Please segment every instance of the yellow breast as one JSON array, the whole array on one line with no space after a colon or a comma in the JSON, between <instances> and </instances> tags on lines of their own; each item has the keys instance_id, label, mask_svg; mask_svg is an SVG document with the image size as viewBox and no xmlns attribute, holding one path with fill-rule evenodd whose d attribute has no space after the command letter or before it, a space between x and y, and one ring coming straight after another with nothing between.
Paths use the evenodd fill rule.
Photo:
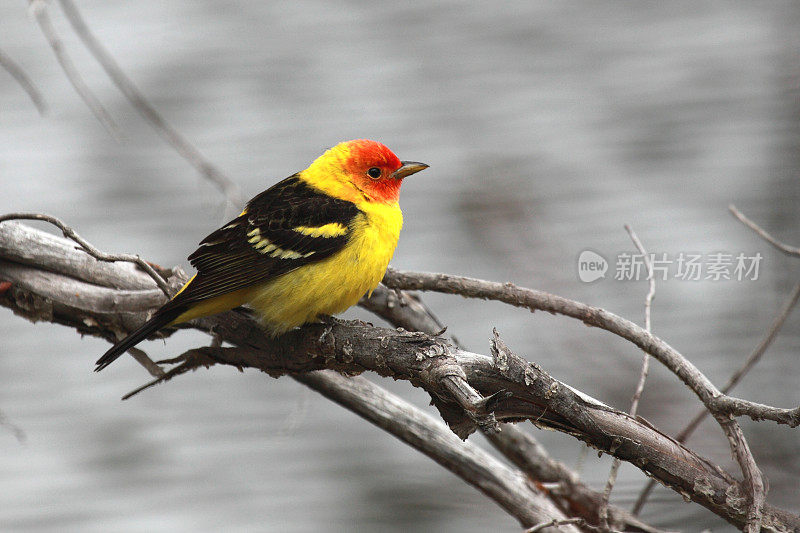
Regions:
<instances>
[{"instance_id":1,"label":"yellow breast","mask_svg":"<svg viewBox=\"0 0 800 533\"><path fill-rule=\"evenodd\" d=\"M250 304L261 316L266 327L276 335L308 322L313 321L321 314L337 314L356 304L361 297L375 288L383 277L396 247L402 225L402 214L397 203L388 205L364 201L357 205L362 212L352 222L352 235L346 247L331 257L317 263L308 264L253 289L248 298Z\"/></svg>"}]
</instances>

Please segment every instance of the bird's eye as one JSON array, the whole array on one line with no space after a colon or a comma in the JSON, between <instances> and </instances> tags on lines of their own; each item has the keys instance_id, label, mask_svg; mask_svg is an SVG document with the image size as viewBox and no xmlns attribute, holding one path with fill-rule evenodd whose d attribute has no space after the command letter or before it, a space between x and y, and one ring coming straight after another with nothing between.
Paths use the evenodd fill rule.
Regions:
<instances>
[{"instance_id":1,"label":"bird's eye","mask_svg":"<svg viewBox=\"0 0 800 533\"><path fill-rule=\"evenodd\" d=\"M371 167L367 172L368 176L373 179L378 179L381 175L381 169L377 167Z\"/></svg>"}]
</instances>

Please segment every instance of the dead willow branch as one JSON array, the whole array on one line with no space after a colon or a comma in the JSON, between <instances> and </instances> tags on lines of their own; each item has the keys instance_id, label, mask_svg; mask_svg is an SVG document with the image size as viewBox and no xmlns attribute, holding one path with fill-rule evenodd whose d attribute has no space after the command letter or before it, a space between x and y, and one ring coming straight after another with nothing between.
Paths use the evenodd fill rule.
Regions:
<instances>
[{"instance_id":1,"label":"dead willow branch","mask_svg":"<svg viewBox=\"0 0 800 533\"><path fill-rule=\"evenodd\" d=\"M550 499L571 515L581 517L588 524L600 524L602 510L603 494L592 489L580 480L579 475L560 462L553 460L541 444L529 433L512 424L503 424L501 432L484 432L484 436L501 454L544 490ZM416 294L388 289L380 284L369 298L362 298L360 305L395 326L410 331L419 331L440 337L444 332L442 324ZM620 507L609 505L607 509L608 522L615 530L655 533L660 531L641 521ZM458 347L459 343L452 335L449 340Z\"/></svg>"},{"instance_id":2,"label":"dead willow branch","mask_svg":"<svg viewBox=\"0 0 800 533\"><path fill-rule=\"evenodd\" d=\"M735 370L721 390L726 394L736 386L741 380L760 360L775 339L800 298L800 283L797 283L781 309L776 316L764 337L745 360L739 368ZM684 443L700 425L710 413L704 409L700 409L692 419L675 437L678 442ZM633 515L638 515L655 485L654 481L650 480L640 494L632 510Z\"/></svg>"},{"instance_id":3,"label":"dead willow branch","mask_svg":"<svg viewBox=\"0 0 800 533\"><path fill-rule=\"evenodd\" d=\"M310 325L273 342L265 339L256 323L246 313L231 312L195 322L190 326L211 332L235 346L195 350L208 362L258 368L273 375L291 374L300 378L315 370L331 369L351 375L370 370L384 376L407 380L431 393L445 421L463 437L479 425L489 426L495 421L519 421L525 419L569 434L598 449L631 463L693 501L699 503L740 528L748 521L747 490L730 475L643 421L592 400L551 377L538 366L521 359L495 338L492 357L457 349L446 340L428 335L355 324ZM43 242L62 239L27 229L28 240L6 239L0 249L0 280L5 281L0 303L31 320L46 320L69 325L82 332L114 339L119 328L128 331L145 320L148 312L165 300L163 295L146 275L135 270L132 265L95 263L109 270L106 276L100 276L89 267L77 270L70 266L59 267L58 254L49 253ZM761 527L780 531L800 528L800 517L765 503ZM85 254L66 241L62 249L65 265L73 265L75 255ZM0 223L0 235L8 231L18 223ZM39 256L47 257L47 269L38 266ZM557 518L550 515L527 527ZM106 277L106 283L86 281ZM472 479L477 487L483 481ZM122 284L126 289L110 288Z\"/></svg>"},{"instance_id":4,"label":"dead willow branch","mask_svg":"<svg viewBox=\"0 0 800 533\"><path fill-rule=\"evenodd\" d=\"M777 408L724 395L686 358L665 342L634 323L601 308L588 305L556 295L507 283L494 282L447 274L398 271L390 268L383 280L387 287L403 290L430 291L460 295L464 297L499 301L533 311L540 310L581 320L584 324L606 330L628 340L658 360L690 388L712 412L721 412L735 416L747 416L756 421L769 420L795 428L800 422L800 408Z\"/></svg>"},{"instance_id":5,"label":"dead willow branch","mask_svg":"<svg viewBox=\"0 0 800 533\"><path fill-rule=\"evenodd\" d=\"M426 273L406 273L389 269L383 281L390 288L410 290L434 291L474 298L496 300L533 311L542 310L578 319L588 325L599 327L628 340L656 358L684 382L700 399L713 416L725 434L733 455L739 464L745 480L748 515L746 531L758 531L761 518L761 505L764 499L765 490L761 473L756 464L743 433L734 417L745 415L755 420L767 419L795 427L800 423L800 407L792 409L782 409L727 396L717 389L709 379L687 359L668 344L632 322L605 310L555 295L506 283L505 284L446 274Z\"/></svg>"}]
</instances>

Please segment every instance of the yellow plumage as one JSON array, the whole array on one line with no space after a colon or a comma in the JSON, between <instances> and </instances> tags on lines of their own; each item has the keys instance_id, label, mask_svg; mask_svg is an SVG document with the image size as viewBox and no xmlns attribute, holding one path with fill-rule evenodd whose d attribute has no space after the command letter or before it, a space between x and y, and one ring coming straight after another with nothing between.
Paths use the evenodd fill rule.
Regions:
<instances>
[{"instance_id":1,"label":"yellow plumage","mask_svg":"<svg viewBox=\"0 0 800 533\"><path fill-rule=\"evenodd\" d=\"M258 311L266 327L274 334L279 334L317 318L319 314L331 315L339 313L356 304L363 295L371 293L381 280L397 245L402 224L402 214L398 205L369 204L358 206L366 214L357 216L350 241L338 254L319 262L306 265L255 288L248 296L249 305Z\"/></svg>"},{"instance_id":2,"label":"yellow plumage","mask_svg":"<svg viewBox=\"0 0 800 533\"><path fill-rule=\"evenodd\" d=\"M366 204L358 206L365 214L357 217L350 242L337 254L320 262L305 265L262 284L232 292L197 304L186 312L178 316L171 324L186 322L196 318L218 313L247 303L258 312L265 326L271 333L276 335L313 320L320 314L331 315L339 313L356 304L361 297L375 288L382 278L394 253L402 226L402 213L398 205Z\"/></svg>"}]
</instances>

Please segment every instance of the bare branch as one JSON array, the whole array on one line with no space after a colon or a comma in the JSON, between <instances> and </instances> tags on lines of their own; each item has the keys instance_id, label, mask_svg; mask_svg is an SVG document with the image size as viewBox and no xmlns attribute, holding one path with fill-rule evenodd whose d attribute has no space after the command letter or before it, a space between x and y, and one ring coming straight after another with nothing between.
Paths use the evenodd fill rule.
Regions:
<instances>
[{"instance_id":1,"label":"bare branch","mask_svg":"<svg viewBox=\"0 0 800 533\"><path fill-rule=\"evenodd\" d=\"M773 321L766 335L746 359L742 365L735 371L721 390L725 394L729 393L741 380L760 360L777 335L800 298L800 282L794 286L792 292L783 307ZM679 442L684 443L699 426L704 419L710 414L708 410L704 409L699 411L694 417L675 438ZM634 516L640 512L655 485L654 481L650 480L640 494L632 510Z\"/></svg>"},{"instance_id":2,"label":"bare branch","mask_svg":"<svg viewBox=\"0 0 800 533\"><path fill-rule=\"evenodd\" d=\"M444 340L417 333L400 332L358 324L309 325L272 341L266 338L256 322L247 314L235 311L195 321L188 326L217 334L233 348L200 348L215 362L237 366L252 366L275 375L304 373L319 369L332 369L349 374L370 370L384 376L407 380L425 389L444 404L460 408L444 383L455 367L461 368L469 385L486 399L503 390L513 395L498 401L490 407L497 420L527 420L570 434L598 449L631 463L741 528L748 519L745 503L749 491L719 468L642 421L604 405L552 378L537 365L528 363L509 351L503 359L455 349ZM12 281L12 285L0 296L0 304L28 316L51 319L106 338L111 336L108 328L109 316L127 315L126 328L136 327L146 320L148 314L136 307L143 301L131 291L129 296L111 305L100 300L98 309L83 310L74 304L76 292L83 294L110 289L72 279L76 283L82 283L81 291L55 291L56 299L46 298L36 291L41 280L65 281L65 276L44 271L37 279L35 267L0 260L0 279ZM800 527L800 517L765 504L763 528L790 529ZM14 269L27 271L24 277L15 273ZM0 259L8 253L0 247Z\"/></svg>"},{"instance_id":3,"label":"bare branch","mask_svg":"<svg viewBox=\"0 0 800 533\"><path fill-rule=\"evenodd\" d=\"M768 348L772 343L788 317L800 298L800 282L794 286L794 287L789 297L783 307L773 321L766 335L746 359L740 368L733 373L726 384L721 389L722 393L727 393L735 387L741 380L760 360Z\"/></svg>"},{"instance_id":4,"label":"bare branch","mask_svg":"<svg viewBox=\"0 0 800 533\"><path fill-rule=\"evenodd\" d=\"M578 474L560 462L553 460L533 436L510 424L503 424L500 433L487 435L487 439L509 460L534 480L547 488L547 493L561 508L569 509L571 514L584 518L588 524L600 524L600 509L602 494L592 489L580 481ZM662 533L662 531L639 520L626 511L613 505L608 505L608 522L611 527L625 531L639 531L647 533Z\"/></svg>"},{"instance_id":5,"label":"bare branch","mask_svg":"<svg viewBox=\"0 0 800 533\"><path fill-rule=\"evenodd\" d=\"M485 397L504 390L513 393L512 397L499 402L493 412L497 420L517 420L524 418L537 424L568 433L600 450L630 462L669 486L741 527L746 519L746 491L730 476L717 467L640 420L610 408L552 378L537 365L528 363L511 353L505 370L497 366L494 358L449 347L446 342L420 334L394 331L361 324L310 325L270 342L260 335L254 323L250 333L240 315L230 313L221 317L198 320L195 325L205 330L212 330L237 347L227 348L202 348L194 350L219 363L240 367L254 367L274 375L303 373L321 369L333 369L350 375L369 370L386 377L406 379L437 397L452 402L445 385L446 369L458 366L462 368L469 383ZM777 517L774 508L767 506L767 524L774 524Z\"/></svg>"},{"instance_id":6,"label":"bare branch","mask_svg":"<svg viewBox=\"0 0 800 533\"><path fill-rule=\"evenodd\" d=\"M597 527L590 524L582 518L572 518L564 520L558 520L554 519L550 521L540 523L533 527L526 529L524 533L538 533L544 531L549 528L556 528L560 530L562 526L569 525L576 525L588 530L601 533L611 532L615 532L618 530L610 530L606 528Z\"/></svg>"},{"instance_id":7,"label":"bare branch","mask_svg":"<svg viewBox=\"0 0 800 533\"><path fill-rule=\"evenodd\" d=\"M49 215L38 213L12 213L4 215L0 215L0 223L11 220L34 220L45 221L58 227L66 237L78 243L84 251L99 261L110 262L116 262L120 261L134 263L150 276L167 297L171 297L171 290L165 279L159 274L155 270L152 266L137 255L123 254L108 254L100 251L81 237L70 227L55 217Z\"/></svg>"},{"instance_id":8,"label":"bare branch","mask_svg":"<svg viewBox=\"0 0 800 533\"><path fill-rule=\"evenodd\" d=\"M652 302L655 296L655 282L652 262L643 245L636 234L630 226L626 224L625 228L634 244L642 255L646 266L649 289L645 299L645 330L651 333L651 312ZM648 373L649 367L649 354L645 352L643 358L642 366L640 376L632 399L632 403L629 412L632 416L636 416L638 410L638 406L644 387Z\"/></svg>"},{"instance_id":9,"label":"bare branch","mask_svg":"<svg viewBox=\"0 0 800 533\"><path fill-rule=\"evenodd\" d=\"M41 115L45 115L47 111L47 106L41 93L23 69L10 57L4 51L0 50L0 66L8 72L18 83L28 95L36 108Z\"/></svg>"},{"instance_id":10,"label":"bare branch","mask_svg":"<svg viewBox=\"0 0 800 533\"><path fill-rule=\"evenodd\" d=\"M546 494L562 508L582 517L590 524L600 524L599 509L602 495L581 482L578 475L563 464L552 459L534 437L511 424L503 424L500 432L484 431L485 438L508 460L535 481L550 484ZM391 324L412 331L419 331L438 336L442 334L442 325L420 298L406 292L389 290L383 285L379 285L369 298L363 298L360 305L386 320ZM617 528L628 531L642 531L648 533L660 533L660 531L639 520L621 508L612 505L608 507L609 521ZM492 345L498 351L508 349L496 333ZM450 337L456 347L460 347L456 339Z\"/></svg>"},{"instance_id":11,"label":"bare branch","mask_svg":"<svg viewBox=\"0 0 800 533\"><path fill-rule=\"evenodd\" d=\"M62 9L74 30L114 83L135 108L170 145L206 179L218 187L224 195L232 208L239 209L244 202L239 186L219 169L182 135L166 121L123 71L111 55L92 33L77 8L71 0L60 0Z\"/></svg>"},{"instance_id":12,"label":"bare branch","mask_svg":"<svg viewBox=\"0 0 800 533\"><path fill-rule=\"evenodd\" d=\"M664 341L648 332L634 323L604 309L588 305L556 295L507 283L493 282L448 274L405 272L389 268L382 282L388 287L397 289L431 291L460 295L464 297L494 300L535 311L540 310L575 318L590 326L598 327L624 338L656 358L685 383L701 400L709 408L716 412L727 412L736 416L748 416L755 420L769 420L794 427L800 424L800 408L788 409L774 407L727 396L721 393L696 366Z\"/></svg>"},{"instance_id":13,"label":"bare branch","mask_svg":"<svg viewBox=\"0 0 800 533\"><path fill-rule=\"evenodd\" d=\"M164 370L159 365L152 361L144 351L135 347L128 350L128 351L133 357L142 366L153 376L158 378L164 376L165 374Z\"/></svg>"},{"instance_id":14,"label":"bare branch","mask_svg":"<svg viewBox=\"0 0 800 533\"><path fill-rule=\"evenodd\" d=\"M523 288L510 283L504 284L445 274L405 273L389 269L383 281L388 287L409 290L430 290L475 298L491 299L534 310L543 310L580 319L586 324L603 328L632 342L657 359L680 378L701 400L712 413L728 439L733 453L745 477L748 490L748 524L758 524L764 492L763 481L740 429L733 416L747 415L754 419L768 419L795 427L800 421L800 407L795 409L780 409L723 395L692 363L665 342L633 323L603 309L588 306L578 302L536 290Z\"/></svg>"},{"instance_id":15,"label":"bare branch","mask_svg":"<svg viewBox=\"0 0 800 533\"><path fill-rule=\"evenodd\" d=\"M146 272L168 298L172 292L165 279L149 264L138 256L123 254L106 254L98 250L79 235L71 228L55 217L37 213L13 213L0 216L0 223L15 220L41 220L52 224L58 227L66 237L79 244L82 251L99 261L110 263L120 262L134 264ZM43 261L36 264L37 254L17 249L23 253L9 252L7 259L20 260L24 263L30 264L32 259L37 266L59 264L70 275L77 277L84 275L86 264L85 260L66 260L66 268L63 267L65 246L56 244L54 248L60 252L55 256L46 253ZM158 376L163 375L163 370L150 360L148 356L141 350L134 348L128 351L151 375ZM12 243L19 243L18 239L30 234L25 232L24 226L17 224L6 226L12 226L10 231L0 233L0 246ZM142 287L140 283L130 283L129 277L113 276L107 286L138 289ZM7 267L7 274L19 270L12 264ZM88 275L94 280L103 276L96 273ZM114 295L105 295L113 299ZM102 269L104 274L109 269ZM3 238L10 235L11 239ZM76 295L82 294L76 291ZM117 337L121 336L118 331Z\"/></svg>"},{"instance_id":16,"label":"bare branch","mask_svg":"<svg viewBox=\"0 0 800 533\"><path fill-rule=\"evenodd\" d=\"M333 372L327 371L294 375L293 378L347 408L415 448L475 487L502 507L526 528L545 520L567 520L566 516L542 494L531 487L520 473L513 471L479 448L466 442L462 442L439 421L389 392L361 377L348 378ZM578 529L570 527L562 530L578 533Z\"/></svg>"},{"instance_id":17,"label":"bare branch","mask_svg":"<svg viewBox=\"0 0 800 533\"><path fill-rule=\"evenodd\" d=\"M754 222L748 218L732 204L729 205L729 210L736 218L777 249L786 254L792 256L800 257L800 248L787 245L779 241Z\"/></svg>"},{"instance_id":18,"label":"bare branch","mask_svg":"<svg viewBox=\"0 0 800 533\"><path fill-rule=\"evenodd\" d=\"M63 43L55 30L49 16L47 2L43 0L29 0L29 9L39 25L42 32L48 42L65 74L73 87L98 120L115 140L120 140L120 133L118 127L108 112L88 87L65 50Z\"/></svg>"}]
</instances>

